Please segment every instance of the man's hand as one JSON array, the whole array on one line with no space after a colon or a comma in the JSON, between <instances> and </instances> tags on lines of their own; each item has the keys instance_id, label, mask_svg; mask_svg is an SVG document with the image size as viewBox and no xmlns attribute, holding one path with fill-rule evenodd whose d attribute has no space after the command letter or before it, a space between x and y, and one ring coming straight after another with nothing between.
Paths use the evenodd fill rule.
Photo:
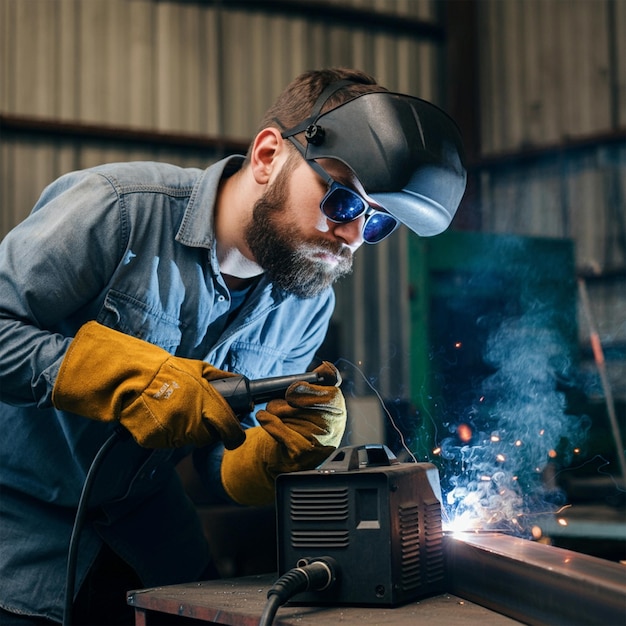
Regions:
<instances>
[{"instance_id":1,"label":"man's hand","mask_svg":"<svg viewBox=\"0 0 626 626\"><path fill-rule=\"evenodd\" d=\"M272 503L274 496L274 482L277 475L281 473L312 469L324 461L339 444L344 433L347 415L344 398L339 387L341 380L339 373L332 364L325 362L315 370L322 372L327 376L335 376L336 386L315 385L303 382L294 383L288 389L284 399L269 402L266 409L257 412L257 419L261 425L247 430L245 443L235 450L225 450L221 470L222 481L227 494L238 503L249 505L262 505Z\"/></svg>"},{"instance_id":2,"label":"man's hand","mask_svg":"<svg viewBox=\"0 0 626 626\"><path fill-rule=\"evenodd\" d=\"M208 382L231 375L201 361L174 357L161 348L93 322L89 322L81 328L72 342L64 358L53 390L52 401L56 408L105 422L119 421L131 434L139 445L149 448L164 448L179 447L190 444L201 446L222 440L227 448L234 448L244 442L245 434L233 412L222 396Z\"/></svg>"}]
</instances>

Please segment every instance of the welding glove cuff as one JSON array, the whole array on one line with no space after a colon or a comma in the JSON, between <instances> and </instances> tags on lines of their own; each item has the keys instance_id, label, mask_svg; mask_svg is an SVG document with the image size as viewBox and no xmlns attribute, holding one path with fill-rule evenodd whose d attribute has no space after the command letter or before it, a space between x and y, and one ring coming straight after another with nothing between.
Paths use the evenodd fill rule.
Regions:
<instances>
[{"instance_id":1,"label":"welding glove cuff","mask_svg":"<svg viewBox=\"0 0 626 626\"><path fill-rule=\"evenodd\" d=\"M341 380L339 373L332 364L325 362L315 370L323 373L325 380L335 378L335 386L319 385L298 381L288 388L284 399L272 400L265 409L258 412L256 417L261 425L248 430L245 443L237 450L225 451L221 468L221 477L224 488L230 497L240 504L260 506L271 503L274 498L274 481L278 474L315 468L329 456L340 443L345 429L347 415L344 397L339 388Z\"/></svg>"},{"instance_id":2,"label":"welding glove cuff","mask_svg":"<svg viewBox=\"0 0 626 626\"><path fill-rule=\"evenodd\" d=\"M119 422L128 430L139 445L149 448L173 448L191 444L202 446L222 440L227 448L233 448L244 442L245 434L236 417L224 398L210 385L209 381L232 375L201 361L176 357L159 347L114 330L95 322L87 322L77 333L66 353L53 389L52 402L56 408L104 422Z\"/></svg>"}]
</instances>

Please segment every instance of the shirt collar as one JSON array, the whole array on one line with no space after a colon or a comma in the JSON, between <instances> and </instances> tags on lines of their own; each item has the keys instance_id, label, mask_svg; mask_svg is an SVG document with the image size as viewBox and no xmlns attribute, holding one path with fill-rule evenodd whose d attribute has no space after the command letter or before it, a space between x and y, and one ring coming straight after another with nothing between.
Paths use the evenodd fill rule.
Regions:
<instances>
[{"instance_id":1,"label":"shirt collar","mask_svg":"<svg viewBox=\"0 0 626 626\"><path fill-rule=\"evenodd\" d=\"M215 243L214 220L214 212L219 184L222 179L231 175L241 168L245 157L241 155L233 155L221 160L204 170L194 186L180 226L176 236L177 241L188 246L212 249Z\"/></svg>"}]
</instances>

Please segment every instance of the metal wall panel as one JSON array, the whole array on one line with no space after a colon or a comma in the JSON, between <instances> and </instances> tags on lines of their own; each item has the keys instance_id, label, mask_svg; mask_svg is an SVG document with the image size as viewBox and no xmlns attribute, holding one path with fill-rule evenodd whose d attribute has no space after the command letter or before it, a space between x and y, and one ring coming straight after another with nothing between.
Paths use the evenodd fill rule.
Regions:
<instances>
[{"instance_id":1,"label":"metal wall panel","mask_svg":"<svg viewBox=\"0 0 626 626\"><path fill-rule=\"evenodd\" d=\"M603 147L591 146L570 151L566 154L536 156L525 163L494 166L483 171L481 192L483 213L483 230L490 232L512 233L539 236L572 238L577 244L577 264L579 268L593 267L598 270L613 270L626 267L626 250L623 245L626 234L626 145L617 144Z\"/></svg>"},{"instance_id":2,"label":"metal wall panel","mask_svg":"<svg viewBox=\"0 0 626 626\"><path fill-rule=\"evenodd\" d=\"M418 53L433 48L432 44L422 45L417 38L365 32L328 23L266 13L215 7L210 4L145 0L2 0L4 38L2 112L78 121L128 125L172 131L186 131L247 138L254 132L256 122L269 104L291 78L305 69L333 65L357 66L375 74L382 83L414 93L423 87L422 66L432 81L430 62ZM388 11L419 15L434 3L422 0L418 2L376 3Z\"/></svg>"},{"instance_id":3,"label":"metal wall panel","mask_svg":"<svg viewBox=\"0 0 626 626\"><path fill-rule=\"evenodd\" d=\"M626 38L624 34L626 31L626 2L623 0L616 0L610 5L609 20L616 26L611 32L611 61L615 64L612 76L613 90L614 94L613 101L613 106L615 122L617 126L622 128L626 126Z\"/></svg>"},{"instance_id":4,"label":"metal wall panel","mask_svg":"<svg viewBox=\"0 0 626 626\"><path fill-rule=\"evenodd\" d=\"M480 59L485 72L481 90L483 109L483 152L493 155L568 142L573 139L610 133L626 125L626 81L623 36L626 31L626 3L621 0L530 0L503 2L489 0L479 3L482 30L485 40ZM626 174L623 151L599 142L596 148L562 153L552 158L539 157L506 167L485 167L482 176L482 212L484 229L489 231L571 237L576 241L579 268L594 263L602 269L624 267L624 223L626 212L624 181Z\"/></svg>"},{"instance_id":5,"label":"metal wall panel","mask_svg":"<svg viewBox=\"0 0 626 626\"><path fill-rule=\"evenodd\" d=\"M621 0L484 0L478 3L481 72L482 150L484 155L524 149L530 146L552 145L578 137L585 137L625 126L626 82L623 34L626 30L626 3Z\"/></svg>"},{"instance_id":6,"label":"metal wall panel","mask_svg":"<svg viewBox=\"0 0 626 626\"><path fill-rule=\"evenodd\" d=\"M607 367L617 394L626 395L624 368L626 361L626 283L626 38L626 0L482 0L478 5L481 44L480 55L481 136L483 155L490 159L479 168L482 229L489 232L564 238L574 240L578 271L592 276L593 302L602 339L610 355ZM580 345L588 345L587 328L580 324ZM592 372L595 367L589 356L583 367ZM601 393L597 386L592 393Z\"/></svg>"}]
</instances>

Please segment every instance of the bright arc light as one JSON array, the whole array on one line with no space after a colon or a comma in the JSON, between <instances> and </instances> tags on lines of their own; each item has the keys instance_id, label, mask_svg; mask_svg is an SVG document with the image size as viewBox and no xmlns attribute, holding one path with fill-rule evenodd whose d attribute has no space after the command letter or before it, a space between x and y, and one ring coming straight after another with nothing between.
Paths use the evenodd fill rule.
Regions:
<instances>
[{"instance_id":1,"label":"bright arc light","mask_svg":"<svg viewBox=\"0 0 626 626\"><path fill-rule=\"evenodd\" d=\"M461 515L452 520L448 520L443 523L443 531L452 534L453 537L458 538L465 534L472 532L476 532L480 530L480 521L474 517L470 517L469 515Z\"/></svg>"}]
</instances>

